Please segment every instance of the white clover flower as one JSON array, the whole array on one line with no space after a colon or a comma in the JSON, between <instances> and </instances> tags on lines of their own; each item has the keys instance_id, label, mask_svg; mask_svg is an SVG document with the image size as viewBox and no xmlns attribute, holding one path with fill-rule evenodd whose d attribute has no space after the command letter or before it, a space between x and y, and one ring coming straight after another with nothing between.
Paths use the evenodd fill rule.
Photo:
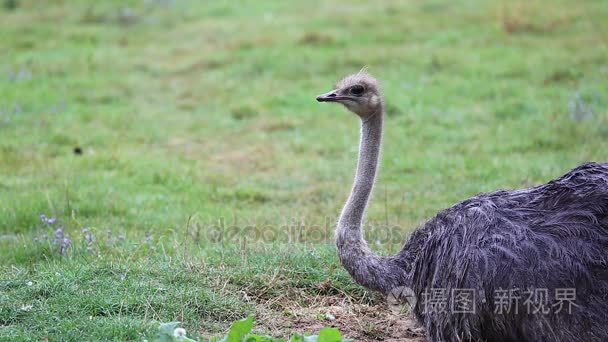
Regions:
<instances>
[{"instance_id":1,"label":"white clover flower","mask_svg":"<svg viewBox=\"0 0 608 342\"><path fill-rule=\"evenodd\" d=\"M183 328L176 328L173 333L173 336L177 338L187 337L186 336L186 330Z\"/></svg>"}]
</instances>

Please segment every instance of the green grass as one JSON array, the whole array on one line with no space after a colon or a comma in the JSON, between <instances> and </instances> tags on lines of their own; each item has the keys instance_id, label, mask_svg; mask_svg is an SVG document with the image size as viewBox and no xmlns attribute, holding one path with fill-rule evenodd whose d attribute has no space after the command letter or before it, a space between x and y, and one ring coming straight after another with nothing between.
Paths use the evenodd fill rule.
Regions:
<instances>
[{"instance_id":1,"label":"green grass","mask_svg":"<svg viewBox=\"0 0 608 342\"><path fill-rule=\"evenodd\" d=\"M224 1L48 1L20 0L15 9L0 9L0 275L0 340L141 340L155 335L159 322L182 321L193 338L222 334L233 320L247 316L288 319L323 298L334 297L382 306L382 300L355 285L340 267L332 244L333 224L349 188L355 162L358 134L357 119L339 107L316 104L314 95L328 90L338 78L366 66L382 81L389 109L382 169L369 215L372 225L393 228L370 234L377 251L396 252L405 234L436 212L478 192L542 183L587 160L608 160L608 8L604 1L413 1L285 2L258 0L240 4ZM58 218L73 242L66 255L61 256L51 242L54 229L39 222L40 213ZM592 109L592 117L574 119L571 107L575 100ZM85 241L82 227L88 227L96 239L91 244ZM271 330L275 328L259 319L256 330ZM278 328L287 337L289 329Z\"/></svg>"}]
</instances>

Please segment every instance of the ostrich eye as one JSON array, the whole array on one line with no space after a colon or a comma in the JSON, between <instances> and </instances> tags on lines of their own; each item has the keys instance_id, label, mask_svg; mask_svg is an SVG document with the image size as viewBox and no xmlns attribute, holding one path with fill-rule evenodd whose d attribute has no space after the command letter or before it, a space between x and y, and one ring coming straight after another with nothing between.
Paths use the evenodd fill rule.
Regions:
<instances>
[{"instance_id":1,"label":"ostrich eye","mask_svg":"<svg viewBox=\"0 0 608 342\"><path fill-rule=\"evenodd\" d=\"M360 85L356 85L350 88L350 93L356 96L360 96L362 95L364 91L364 87Z\"/></svg>"}]
</instances>

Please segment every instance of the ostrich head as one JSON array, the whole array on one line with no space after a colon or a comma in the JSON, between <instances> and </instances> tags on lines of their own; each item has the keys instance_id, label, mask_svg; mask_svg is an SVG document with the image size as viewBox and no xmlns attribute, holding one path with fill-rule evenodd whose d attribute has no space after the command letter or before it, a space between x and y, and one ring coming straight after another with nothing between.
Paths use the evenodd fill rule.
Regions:
<instances>
[{"instance_id":1,"label":"ostrich head","mask_svg":"<svg viewBox=\"0 0 608 342\"><path fill-rule=\"evenodd\" d=\"M358 73L348 76L337 82L335 89L329 92L322 94L317 97L317 101L322 102L337 102L342 104L348 109L359 116L363 121L373 116L382 111L383 102L379 87L378 81L364 70Z\"/></svg>"}]
</instances>

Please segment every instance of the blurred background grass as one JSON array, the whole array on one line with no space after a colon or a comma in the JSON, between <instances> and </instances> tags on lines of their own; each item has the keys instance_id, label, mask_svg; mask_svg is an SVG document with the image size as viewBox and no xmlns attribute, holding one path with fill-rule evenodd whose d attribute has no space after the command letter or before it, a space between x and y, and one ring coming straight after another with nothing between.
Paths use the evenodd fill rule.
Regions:
<instances>
[{"instance_id":1,"label":"blurred background grass","mask_svg":"<svg viewBox=\"0 0 608 342\"><path fill-rule=\"evenodd\" d=\"M404 236L432 214L476 193L501 188L517 188L547 181L586 160L608 160L608 6L602 0L464 1L332 1L284 2L260 0L239 2L178 0L66 1L3 0L0 31L0 337L23 339L53 338L136 339L149 335L157 321L183 320L188 328L204 335L224 329L230 320L263 310L280 315L291 308L262 304L278 297L302 298L298 305L306 305L305 296L338 294L366 302L377 300L353 284L337 263L331 240L334 221L349 190L358 144L358 120L337 106L322 106L313 101L316 94L329 90L337 79L366 65L382 82L388 106L383 164L369 214L372 225L393 228L369 235L381 252L398 251ZM68 253L60 254L53 242L53 231L61 225L72 241ZM55 225L40 223L39 214L59 218ZM236 233L218 237L222 223ZM326 280L332 283L329 293L317 286ZM84 226L96 238L91 242L81 230Z\"/></svg>"}]
</instances>

